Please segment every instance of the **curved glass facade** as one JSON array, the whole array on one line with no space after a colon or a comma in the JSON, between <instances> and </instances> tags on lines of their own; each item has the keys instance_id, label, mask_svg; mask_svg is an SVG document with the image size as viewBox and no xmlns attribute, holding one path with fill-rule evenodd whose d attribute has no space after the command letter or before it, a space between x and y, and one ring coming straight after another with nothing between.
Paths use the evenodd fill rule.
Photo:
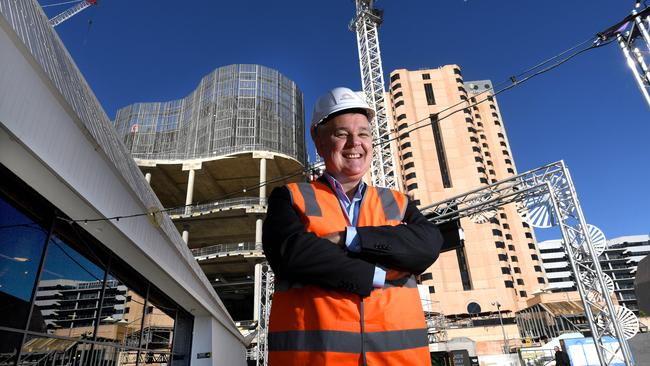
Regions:
<instances>
[{"instance_id":1,"label":"curved glass facade","mask_svg":"<svg viewBox=\"0 0 650 366\"><path fill-rule=\"evenodd\" d=\"M119 110L114 121L115 128L134 158L152 160L179 160L205 158L249 151L265 151L285 154L305 164L303 96L296 84L277 71L260 65L241 64L221 67L204 77L194 91L183 99L166 102L133 104Z\"/></svg>"}]
</instances>

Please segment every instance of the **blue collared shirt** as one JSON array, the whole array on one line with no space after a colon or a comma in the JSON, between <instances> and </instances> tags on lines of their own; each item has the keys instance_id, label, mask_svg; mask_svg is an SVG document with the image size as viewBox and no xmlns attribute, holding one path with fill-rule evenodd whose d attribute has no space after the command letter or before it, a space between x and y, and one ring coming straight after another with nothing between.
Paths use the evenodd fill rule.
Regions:
<instances>
[{"instance_id":1,"label":"blue collared shirt","mask_svg":"<svg viewBox=\"0 0 650 366\"><path fill-rule=\"evenodd\" d=\"M361 203L366 191L367 185L361 181L354 196L350 199L345 192L341 184L331 175L326 172L323 174L334 190L344 214L348 222L346 229L345 243L348 251L359 253L361 251L359 238L357 234L356 226L358 222L358 219ZM380 267L376 265L373 280L373 287L383 287L385 282L386 271Z\"/></svg>"}]
</instances>

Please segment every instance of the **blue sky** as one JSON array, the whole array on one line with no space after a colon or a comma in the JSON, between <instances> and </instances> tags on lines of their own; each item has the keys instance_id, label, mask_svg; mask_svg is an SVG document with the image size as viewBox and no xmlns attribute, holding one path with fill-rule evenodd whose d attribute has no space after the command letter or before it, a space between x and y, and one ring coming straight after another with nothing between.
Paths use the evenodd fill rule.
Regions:
<instances>
[{"instance_id":1,"label":"blue sky","mask_svg":"<svg viewBox=\"0 0 650 366\"><path fill-rule=\"evenodd\" d=\"M306 121L310 118L314 99L328 88L341 85L361 89L355 37L346 27L354 12L354 1L242 1L100 0L100 5L86 10L57 28L64 42L110 117L121 107L136 102L164 101L183 97L195 88L201 77L218 67L235 63L255 63L275 68L297 83L305 95ZM501 95L497 98L519 172L562 159L569 166L588 222L601 228L607 237L650 233L649 195L650 165L647 140L650 133L650 114L616 45L610 45L584 54L564 65ZM588 1L440 0L436 1L382 0L376 5L385 10L385 21L380 30L380 41L385 74L397 68L430 68L453 63L461 66L465 80L490 79L496 84L592 36L628 15L635 1ZM70 5L45 8L47 15L53 16ZM539 239L549 238L542 230L536 230ZM41 4L52 4L62 0L39 0Z\"/></svg>"}]
</instances>

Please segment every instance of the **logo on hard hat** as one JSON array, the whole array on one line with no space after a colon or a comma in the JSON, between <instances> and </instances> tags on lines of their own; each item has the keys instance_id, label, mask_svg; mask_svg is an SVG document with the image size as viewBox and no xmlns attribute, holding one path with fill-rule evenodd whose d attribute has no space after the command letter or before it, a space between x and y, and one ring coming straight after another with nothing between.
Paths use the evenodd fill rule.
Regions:
<instances>
[{"instance_id":1,"label":"logo on hard hat","mask_svg":"<svg viewBox=\"0 0 650 366\"><path fill-rule=\"evenodd\" d=\"M339 99L342 100L353 99L357 99L354 96L348 93L345 93L341 95Z\"/></svg>"}]
</instances>

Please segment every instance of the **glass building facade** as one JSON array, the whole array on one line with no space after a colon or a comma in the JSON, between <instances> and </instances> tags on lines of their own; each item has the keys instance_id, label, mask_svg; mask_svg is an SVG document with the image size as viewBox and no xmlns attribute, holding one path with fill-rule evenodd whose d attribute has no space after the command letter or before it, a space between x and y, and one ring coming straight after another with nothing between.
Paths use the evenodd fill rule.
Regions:
<instances>
[{"instance_id":1,"label":"glass building facade","mask_svg":"<svg viewBox=\"0 0 650 366\"><path fill-rule=\"evenodd\" d=\"M0 249L0 365L135 365L142 364L189 365L193 317L85 231L82 226L71 222L51 204L0 164Z\"/></svg>"},{"instance_id":2,"label":"glass building facade","mask_svg":"<svg viewBox=\"0 0 650 366\"><path fill-rule=\"evenodd\" d=\"M304 163L306 155L304 144L303 95L294 82L277 71L260 65L236 64L218 68L203 78L196 89L183 99L156 103L136 103L118 110L114 123L117 132L134 158L146 160L174 160L197 159L249 151L265 151L283 154Z\"/></svg>"}]
</instances>

